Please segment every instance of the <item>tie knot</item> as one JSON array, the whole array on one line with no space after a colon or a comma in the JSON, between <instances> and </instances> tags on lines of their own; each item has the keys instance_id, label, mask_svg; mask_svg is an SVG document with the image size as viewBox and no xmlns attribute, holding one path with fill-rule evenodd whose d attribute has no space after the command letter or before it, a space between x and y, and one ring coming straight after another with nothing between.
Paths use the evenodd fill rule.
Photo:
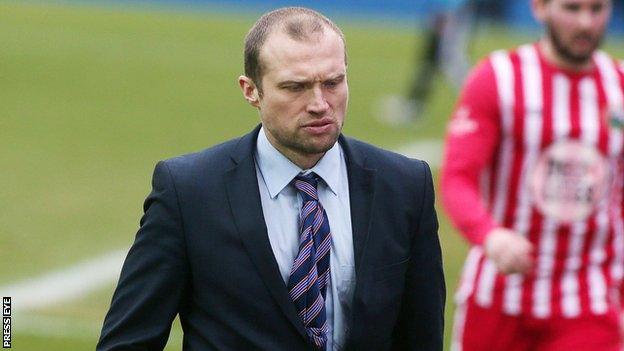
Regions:
<instances>
[{"instance_id":1,"label":"tie knot","mask_svg":"<svg viewBox=\"0 0 624 351\"><path fill-rule=\"evenodd\" d=\"M301 174L297 175L294 179L294 184L296 189L306 198L306 196L311 198L314 200L318 200L317 188L318 182L318 176L312 172L305 175Z\"/></svg>"}]
</instances>

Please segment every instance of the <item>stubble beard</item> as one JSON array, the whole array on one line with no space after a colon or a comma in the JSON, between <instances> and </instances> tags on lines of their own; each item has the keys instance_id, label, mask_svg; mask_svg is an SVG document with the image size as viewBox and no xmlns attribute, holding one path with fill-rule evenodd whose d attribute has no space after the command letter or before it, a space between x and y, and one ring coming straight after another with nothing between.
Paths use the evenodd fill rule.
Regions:
<instances>
[{"instance_id":1,"label":"stubble beard","mask_svg":"<svg viewBox=\"0 0 624 351\"><path fill-rule=\"evenodd\" d=\"M603 38L602 34L597 38L592 38L593 42L591 49L584 53L576 53L566 44L559 34L549 22L547 25L547 34L557 55L563 60L575 65L580 65L588 63L590 61L595 50L597 50L601 43Z\"/></svg>"},{"instance_id":2,"label":"stubble beard","mask_svg":"<svg viewBox=\"0 0 624 351\"><path fill-rule=\"evenodd\" d=\"M314 137L309 137L309 139L304 135L299 134L283 133L278 130L267 130L267 136L274 147L290 160L296 163L296 160L299 160L312 158L314 159L319 158L334 146L338 139L342 129L342 124L335 132L322 138L328 142L316 143L313 141Z\"/></svg>"},{"instance_id":3,"label":"stubble beard","mask_svg":"<svg viewBox=\"0 0 624 351\"><path fill-rule=\"evenodd\" d=\"M320 144L314 143L314 136L307 140L305 136L294 135L290 138L286 138L283 140L283 144L288 147L292 150L302 155L314 155L323 154L328 151L334 146L337 141L341 131L342 127L340 125L335 132L328 136L322 138L329 140L325 143Z\"/></svg>"}]
</instances>

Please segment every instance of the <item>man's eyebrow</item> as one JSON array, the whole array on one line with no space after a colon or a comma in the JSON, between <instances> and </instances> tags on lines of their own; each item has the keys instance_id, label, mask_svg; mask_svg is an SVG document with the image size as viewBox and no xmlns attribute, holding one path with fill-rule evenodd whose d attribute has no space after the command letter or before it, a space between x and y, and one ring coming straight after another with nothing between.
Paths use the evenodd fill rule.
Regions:
<instances>
[{"instance_id":1,"label":"man's eyebrow","mask_svg":"<svg viewBox=\"0 0 624 351\"><path fill-rule=\"evenodd\" d=\"M304 85L309 84L313 82L313 80L307 80L303 79L301 80L288 80L280 82L277 84L279 87L293 85L298 85L302 84Z\"/></svg>"},{"instance_id":2,"label":"man's eyebrow","mask_svg":"<svg viewBox=\"0 0 624 351\"><path fill-rule=\"evenodd\" d=\"M340 80L345 78L346 76L346 74L344 73L339 73L326 79L326 81Z\"/></svg>"},{"instance_id":3,"label":"man's eyebrow","mask_svg":"<svg viewBox=\"0 0 624 351\"><path fill-rule=\"evenodd\" d=\"M282 81L277 84L279 87L291 85L298 85L300 84L305 85L313 83L316 80L311 80L303 79L299 80L295 79L291 79L291 80ZM324 81L332 81L341 80L345 78L347 74L343 73L340 73L323 80Z\"/></svg>"}]
</instances>

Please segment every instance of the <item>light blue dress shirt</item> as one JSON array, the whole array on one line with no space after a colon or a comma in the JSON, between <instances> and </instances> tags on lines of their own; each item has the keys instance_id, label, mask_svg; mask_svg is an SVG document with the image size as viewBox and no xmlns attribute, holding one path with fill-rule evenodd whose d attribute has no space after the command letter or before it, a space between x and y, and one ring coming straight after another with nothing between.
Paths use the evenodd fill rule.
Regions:
<instances>
[{"instance_id":1,"label":"light blue dress shirt","mask_svg":"<svg viewBox=\"0 0 624 351\"><path fill-rule=\"evenodd\" d=\"M257 176L265 222L267 227L270 244L283 279L286 285L299 245L299 214L302 201L291 181L299 173L315 172L322 179L318 185L319 199L327 214L332 237L332 243L330 257L330 282L327 288L326 314L329 327L327 349L338 351L343 349L349 332L349 320L355 283L354 257L347 171L345 157L341 147L338 142L324 155L314 167L308 170L303 170L282 155L268 140L263 127L258 135L255 157Z\"/></svg>"}]
</instances>

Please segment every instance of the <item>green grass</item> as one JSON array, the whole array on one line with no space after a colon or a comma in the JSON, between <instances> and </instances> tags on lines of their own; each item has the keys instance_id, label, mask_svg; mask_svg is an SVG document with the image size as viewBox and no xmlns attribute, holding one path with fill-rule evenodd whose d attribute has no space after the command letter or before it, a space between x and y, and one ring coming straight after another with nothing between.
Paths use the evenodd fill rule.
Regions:
<instances>
[{"instance_id":1,"label":"green grass","mask_svg":"<svg viewBox=\"0 0 624 351\"><path fill-rule=\"evenodd\" d=\"M236 80L242 69L242 38L254 19L225 15L124 11L117 9L9 3L0 3L0 98L0 149L0 160L4 166L0 181L7 185L0 190L0 237L3 241L0 264L14 267L5 277L8 281L52 268L64 266L115 247L125 247L131 242L141 210L140 205L148 190L152 166L160 159L200 149L248 131L258 122L258 116L242 99ZM393 128L382 125L372 115L374 101L385 94L401 92L407 85L414 48L415 35L411 31L347 23L345 27L351 57L349 69L351 92L350 108L345 130L349 134L385 147L394 147L424 136L441 136L443 124L452 107L447 91L435 96L428 120L415 128Z\"/></svg>"},{"instance_id":2,"label":"green grass","mask_svg":"<svg viewBox=\"0 0 624 351\"><path fill-rule=\"evenodd\" d=\"M247 132L260 120L242 98L235 80L242 71L242 39L255 18L249 15L152 11L86 6L55 5L33 2L4 1L0 5L0 149L0 264L5 284L78 262L111 250L128 247L133 240L154 164L161 159L197 150ZM374 103L385 94L401 94L408 85L418 36L414 31L387 23L340 22L347 37L350 58L349 79L351 95L345 133L390 149L420 138L442 137L446 120L452 109L455 95L440 78L435 81L437 89L424 121L407 128L391 128L374 119ZM37 331L22 327L15 317L13 341L15 350L93 350L112 292L111 286L72 303L32 312L41 325ZM452 294L466 247L439 211L449 294L446 326L451 327ZM475 61L493 49L511 47L527 39L493 26L480 34L474 46ZM181 328L175 326L169 350L181 349Z\"/></svg>"}]
</instances>

